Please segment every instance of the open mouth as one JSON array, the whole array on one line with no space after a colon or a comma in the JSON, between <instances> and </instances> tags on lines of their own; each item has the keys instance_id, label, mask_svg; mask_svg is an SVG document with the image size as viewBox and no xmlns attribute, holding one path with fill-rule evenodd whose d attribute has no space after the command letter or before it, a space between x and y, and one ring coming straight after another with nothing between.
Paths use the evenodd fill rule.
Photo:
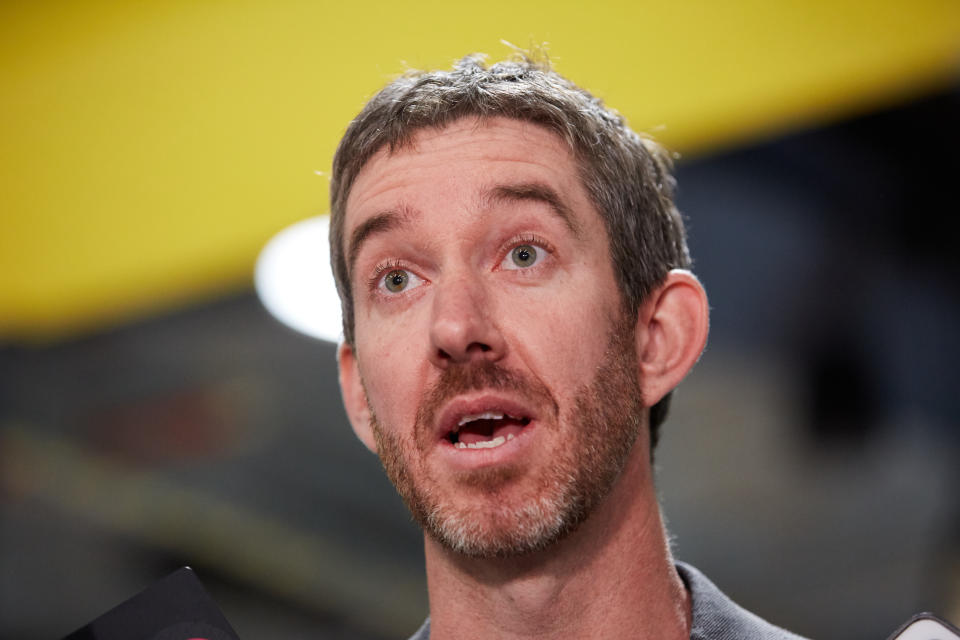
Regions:
<instances>
[{"instance_id":1,"label":"open mouth","mask_svg":"<svg viewBox=\"0 0 960 640\"><path fill-rule=\"evenodd\" d=\"M477 449L494 448L502 445L516 437L530 422L530 417L518 417L496 411L487 411L482 413L466 415L460 418L457 424L447 435L448 440L458 449Z\"/></svg>"}]
</instances>

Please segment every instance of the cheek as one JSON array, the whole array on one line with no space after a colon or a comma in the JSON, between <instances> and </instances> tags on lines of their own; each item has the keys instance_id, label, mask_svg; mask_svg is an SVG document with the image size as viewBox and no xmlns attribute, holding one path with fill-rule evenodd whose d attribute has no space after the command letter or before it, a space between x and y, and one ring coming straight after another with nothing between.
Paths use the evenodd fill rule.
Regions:
<instances>
[{"instance_id":1,"label":"cheek","mask_svg":"<svg viewBox=\"0 0 960 640\"><path fill-rule=\"evenodd\" d=\"M592 372L610 356L607 352L615 312L607 297L583 295L567 297L555 294L527 298L521 305L504 305L511 309L509 326L510 342L518 357L557 391L561 389L576 389L592 378Z\"/></svg>"},{"instance_id":2,"label":"cheek","mask_svg":"<svg viewBox=\"0 0 960 640\"><path fill-rule=\"evenodd\" d=\"M382 426L393 429L395 424L405 424L409 416L415 414L422 376L422 364L425 360L422 350L406 327L400 325L384 331L371 333L364 331L357 333L358 359L360 371L368 401Z\"/></svg>"}]
</instances>

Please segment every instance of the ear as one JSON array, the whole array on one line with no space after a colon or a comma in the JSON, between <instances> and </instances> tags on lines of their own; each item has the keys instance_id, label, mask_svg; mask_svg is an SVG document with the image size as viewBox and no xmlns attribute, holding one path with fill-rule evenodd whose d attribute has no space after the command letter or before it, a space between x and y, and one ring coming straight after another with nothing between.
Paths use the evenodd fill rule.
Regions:
<instances>
[{"instance_id":1,"label":"ear","mask_svg":"<svg viewBox=\"0 0 960 640\"><path fill-rule=\"evenodd\" d=\"M373 452L377 451L372 425L371 414L359 370L356 356L353 348L345 343L341 343L338 350L339 379L342 397L348 418L357 437Z\"/></svg>"},{"instance_id":2,"label":"ear","mask_svg":"<svg viewBox=\"0 0 960 640\"><path fill-rule=\"evenodd\" d=\"M640 384L645 405L652 406L678 385L693 367L703 351L707 339L709 323L709 310L705 290L697 278L689 271L676 269L669 272L664 282L648 296L639 309L636 336L638 358L641 376Z\"/></svg>"}]
</instances>

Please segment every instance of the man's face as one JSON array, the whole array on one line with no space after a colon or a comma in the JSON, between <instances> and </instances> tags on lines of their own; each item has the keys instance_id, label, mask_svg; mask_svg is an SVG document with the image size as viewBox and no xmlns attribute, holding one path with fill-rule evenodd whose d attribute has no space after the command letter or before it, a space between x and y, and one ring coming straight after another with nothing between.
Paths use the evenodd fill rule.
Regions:
<instances>
[{"instance_id":1,"label":"man's face","mask_svg":"<svg viewBox=\"0 0 960 640\"><path fill-rule=\"evenodd\" d=\"M346 203L345 242L355 309L355 347L341 349L341 374L350 417L362 439L374 444L392 481L427 532L448 547L474 556L511 555L542 548L576 527L608 493L632 453L642 421L633 320L625 316L614 276L604 224L583 189L574 159L561 139L537 125L502 118L479 121L465 118L442 130L421 130L410 145L392 154L382 149L359 173Z\"/></svg>"}]
</instances>

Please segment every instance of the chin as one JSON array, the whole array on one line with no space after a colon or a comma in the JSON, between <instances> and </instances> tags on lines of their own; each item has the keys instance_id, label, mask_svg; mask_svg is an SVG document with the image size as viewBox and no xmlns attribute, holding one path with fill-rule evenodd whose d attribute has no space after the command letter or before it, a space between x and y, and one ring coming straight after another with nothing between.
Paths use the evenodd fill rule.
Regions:
<instances>
[{"instance_id":1,"label":"chin","mask_svg":"<svg viewBox=\"0 0 960 640\"><path fill-rule=\"evenodd\" d=\"M587 516L583 503L561 486L554 486L553 490L535 492L533 497L519 498L504 495L507 491L485 492L480 499L469 505L459 505L452 501L439 501L445 506L427 510L420 522L426 533L448 550L465 556L477 558L495 558L514 557L537 552L554 544L576 529Z\"/></svg>"}]
</instances>

